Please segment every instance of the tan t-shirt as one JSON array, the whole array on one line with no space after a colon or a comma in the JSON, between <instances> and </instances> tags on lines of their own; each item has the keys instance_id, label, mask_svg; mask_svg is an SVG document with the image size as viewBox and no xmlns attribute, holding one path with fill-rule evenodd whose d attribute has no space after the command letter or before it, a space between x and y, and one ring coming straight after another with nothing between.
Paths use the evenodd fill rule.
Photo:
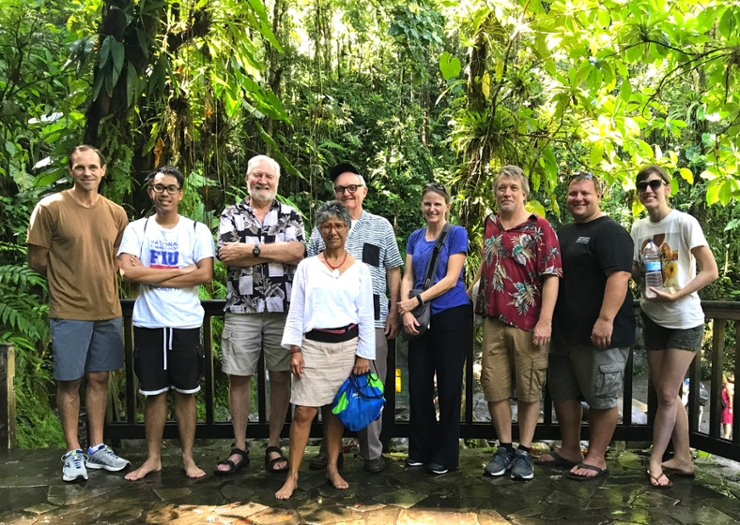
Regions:
<instances>
[{"instance_id":1,"label":"tan t-shirt","mask_svg":"<svg viewBox=\"0 0 740 525\"><path fill-rule=\"evenodd\" d=\"M47 277L50 297L49 316L53 318L76 320L105 320L122 316L116 277L117 267L115 256L128 220L124 209L101 195L94 207L86 208L73 199L68 190L44 198L36 207L31 217L27 237L27 243L49 249Z\"/></svg>"}]
</instances>

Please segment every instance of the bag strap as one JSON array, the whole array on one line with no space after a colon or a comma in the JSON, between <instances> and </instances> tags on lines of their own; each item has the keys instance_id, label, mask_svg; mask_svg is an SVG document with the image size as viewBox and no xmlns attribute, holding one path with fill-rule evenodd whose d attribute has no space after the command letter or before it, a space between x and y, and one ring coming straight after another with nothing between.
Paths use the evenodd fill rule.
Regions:
<instances>
[{"instance_id":1,"label":"bag strap","mask_svg":"<svg viewBox=\"0 0 740 525\"><path fill-rule=\"evenodd\" d=\"M447 236L452 226L448 221L444 226L434 245L431 256L428 263L425 274L425 279L423 285L424 290L430 288L433 282L433 274L436 272L439 255L441 251Z\"/></svg>"},{"instance_id":2,"label":"bag strap","mask_svg":"<svg viewBox=\"0 0 740 525\"><path fill-rule=\"evenodd\" d=\"M362 386L359 382L361 377L365 377L365 385L369 387L369 381L370 371L364 374L359 376L352 374L349 376L350 383L354 388L358 395L360 397L364 399L380 399L384 397L384 393L382 392L377 395L370 395L362 390Z\"/></svg>"}]
</instances>

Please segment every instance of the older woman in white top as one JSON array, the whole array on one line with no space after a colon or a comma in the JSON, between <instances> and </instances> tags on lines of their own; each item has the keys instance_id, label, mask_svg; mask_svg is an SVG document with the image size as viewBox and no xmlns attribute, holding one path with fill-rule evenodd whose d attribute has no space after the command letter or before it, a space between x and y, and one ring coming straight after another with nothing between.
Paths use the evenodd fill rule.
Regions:
<instances>
[{"instance_id":1,"label":"older woman in white top","mask_svg":"<svg viewBox=\"0 0 740 525\"><path fill-rule=\"evenodd\" d=\"M311 424L320 406L331 404L342 383L352 374L363 374L369 371L369 361L375 359L375 340L373 297L370 271L364 264L350 256L344 247L351 225L351 217L346 207L338 201L329 201L317 210L315 221L326 247L319 255L303 260L299 265L294 278L290 306L283 337L282 345L291 351L291 371L295 375L291 395L291 403L296 406L290 430L289 471L285 484L275 495L279 499L289 499L297 487L298 472L309 435ZM348 485L338 472L337 463L344 427L336 417L330 414L327 419L325 437L328 455L327 478L336 489L346 489Z\"/></svg>"}]
</instances>

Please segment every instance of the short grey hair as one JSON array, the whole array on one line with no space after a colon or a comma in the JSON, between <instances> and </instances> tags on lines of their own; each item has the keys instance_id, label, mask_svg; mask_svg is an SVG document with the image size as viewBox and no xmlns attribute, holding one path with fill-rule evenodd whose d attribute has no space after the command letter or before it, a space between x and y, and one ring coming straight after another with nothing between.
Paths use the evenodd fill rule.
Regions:
<instances>
[{"instance_id":1,"label":"short grey hair","mask_svg":"<svg viewBox=\"0 0 740 525\"><path fill-rule=\"evenodd\" d=\"M344 174L345 173L350 173L354 175L358 178L358 184L362 186L367 186L366 182L363 176L359 174L352 172L345 172L341 174L340 175L340 176ZM334 183L337 182L335 178Z\"/></svg>"},{"instance_id":2,"label":"short grey hair","mask_svg":"<svg viewBox=\"0 0 740 525\"><path fill-rule=\"evenodd\" d=\"M530 190L528 178L520 167L512 165L509 165L502 167L493 182L493 189L496 193L499 180L502 178L517 178L520 180L522 189L525 194L529 196Z\"/></svg>"},{"instance_id":3,"label":"short grey hair","mask_svg":"<svg viewBox=\"0 0 740 525\"><path fill-rule=\"evenodd\" d=\"M335 217L343 221L349 229L351 226L351 216L346 206L338 200L331 200L321 205L316 212L315 217L315 224L318 228L331 217Z\"/></svg>"},{"instance_id":4,"label":"short grey hair","mask_svg":"<svg viewBox=\"0 0 740 525\"><path fill-rule=\"evenodd\" d=\"M276 177L280 178L280 167L278 163L272 158L266 155L258 155L253 157L248 161L247 174L249 174L253 167L260 162L264 161L271 165L275 173Z\"/></svg>"}]
</instances>

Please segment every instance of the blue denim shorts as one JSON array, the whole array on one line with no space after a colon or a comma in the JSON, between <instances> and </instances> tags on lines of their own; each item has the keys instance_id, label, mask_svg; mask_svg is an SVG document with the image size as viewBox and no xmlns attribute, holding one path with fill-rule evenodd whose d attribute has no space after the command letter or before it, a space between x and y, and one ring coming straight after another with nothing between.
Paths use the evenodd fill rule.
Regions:
<instances>
[{"instance_id":1,"label":"blue denim shorts","mask_svg":"<svg viewBox=\"0 0 740 525\"><path fill-rule=\"evenodd\" d=\"M680 349L694 352L700 350L702 346L704 331L704 324L688 329L672 329L663 327L658 324L641 312L641 316L643 327L643 334L646 350L651 351L657 351L669 349Z\"/></svg>"},{"instance_id":2,"label":"blue denim shorts","mask_svg":"<svg viewBox=\"0 0 740 525\"><path fill-rule=\"evenodd\" d=\"M99 372L116 370L124 367L124 359L122 317L112 319L96 321L86 321L51 318L50 323L54 362L54 379L61 381L75 381L83 377L86 372Z\"/></svg>"}]
</instances>

